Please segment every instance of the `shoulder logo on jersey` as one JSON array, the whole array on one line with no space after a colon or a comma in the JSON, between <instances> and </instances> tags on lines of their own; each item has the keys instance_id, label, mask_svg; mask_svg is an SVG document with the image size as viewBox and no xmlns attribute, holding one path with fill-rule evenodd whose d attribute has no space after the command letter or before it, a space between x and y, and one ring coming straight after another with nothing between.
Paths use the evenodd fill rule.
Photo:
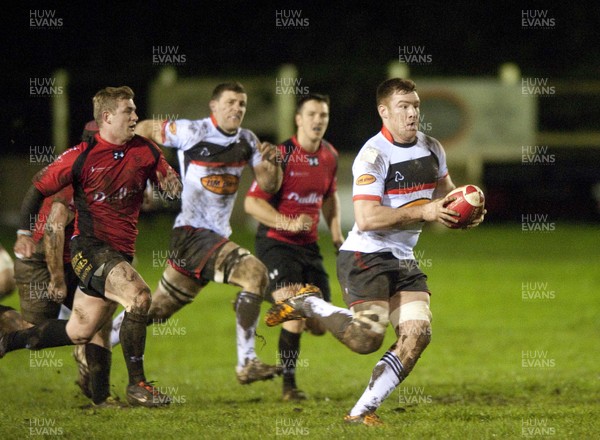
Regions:
<instances>
[{"instance_id":1,"label":"shoulder logo on jersey","mask_svg":"<svg viewBox=\"0 0 600 440\"><path fill-rule=\"evenodd\" d=\"M364 148L361 154L360 160L371 164L374 164L379 154L378 150L374 148L369 146L369 147Z\"/></svg>"},{"instance_id":2,"label":"shoulder logo on jersey","mask_svg":"<svg viewBox=\"0 0 600 440\"><path fill-rule=\"evenodd\" d=\"M176 135L177 128L177 124L173 121L169 122L169 130L172 135Z\"/></svg>"},{"instance_id":3,"label":"shoulder logo on jersey","mask_svg":"<svg viewBox=\"0 0 600 440\"><path fill-rule=\"evenodd\" d=\"M318 166L319 164L319 162L318 157L308 157L308 162L310 166Z\"/></svg>"},{"instance_id":4,"label":"shoulder logo on jersey","mask_svg":"<svg viewBox=\"0 0 600 440\"><path fill-rule=\"evenodd\" d=\"M231 195L236 193L238 189L239 183L239 177L231 174L214 174L216 175L211 175L201 178L201 182L204 188L211 192L221 195Z\"/></svg>"},{"instance_id":5,"label":"shoulder logo on jersey","mask_svg":"<svg viewBox=\"0 0 600 440\"><path fill-rule=\"evenodd\" d=\"M116 160L122 159L124 156L124 151L113 151L113 159Z\"/></svg>"},{"instance_id":6,"label":"shoulder logo on jersey","mask_svg":"<svg viewBox=\"0 0 600 440\"><path fill-rule=\"evenodd\" d=\"M375 182L376 181L376 177L370 174L361 174L356 180L356 184L359 185L368 185Z\"/></svg>"}]
</instances>

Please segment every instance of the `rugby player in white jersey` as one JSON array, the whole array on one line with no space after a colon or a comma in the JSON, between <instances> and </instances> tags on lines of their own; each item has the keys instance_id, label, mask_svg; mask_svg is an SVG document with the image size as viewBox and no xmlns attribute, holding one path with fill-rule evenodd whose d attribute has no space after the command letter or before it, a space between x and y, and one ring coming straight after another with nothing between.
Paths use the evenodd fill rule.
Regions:
<instances>
[{"instance_id":1,"label":"rugby player in white jersey","mask_svg":"<svg viewBox=\"0 0 600 440\"><path fill-rule=\"evenodd\" d=\"M238 364L236 368L237 379L241 384L270 379L282 373L282 367L265 364L258 359L255 350L255 334L261 305L268 281L267 270L263 263L246 250L228 239L231 233L230 219L243 167L249 164L260 187L266 192L276 193L281 185L282 173L276 147L268 143L261 143L253 132L240 127L246 111L247 95L242 85L236 82L219 84L214 90L209 103L211 116L198 120L167 120L163 121L145 120L137 124L135 132L167 147L177 149L183 186L181 211L175 221L170 244L168 263L152 299L148 324L164 322L177 311L193 300L203 287L211 281L239 286L241 290L235 303ZM113 325L113 335L117 335L121 317L117 316Z\"/></svg>"},{"instance_id":2,"label":"rugby player in white jersey","mask_svg":"<svg viewBox=\"0 0 600 440\"><path fill-rule=\"evenodd\" d=\"M353 200L355 224L341 248L337 263L337 270L345 301L350 310L336 307L320 298L319 289L310 285L270 309L266 317L267 324L272 326L288 320L307 317L319 320L336 338L357 353L368 354L380 349L388 323L392 324L398 338L375 366L366 390L345 418L346 422L376 425L383 423L374 412L412 370L431 338L430 292L426 283L427 277L418 267L413 252L424 222L438 222L447 226L456 222L457 213L443 206L455 198L446 196L455 187L448 172L444 149L437 140L418 131L420 101L414 81L394 78L383 82L377 89L377 108L383 123L382 130L363 145L353 164ZM476 226L483 221L484 212L480 218L474 220L470 227Z\"/></svg>"}]
</instances>

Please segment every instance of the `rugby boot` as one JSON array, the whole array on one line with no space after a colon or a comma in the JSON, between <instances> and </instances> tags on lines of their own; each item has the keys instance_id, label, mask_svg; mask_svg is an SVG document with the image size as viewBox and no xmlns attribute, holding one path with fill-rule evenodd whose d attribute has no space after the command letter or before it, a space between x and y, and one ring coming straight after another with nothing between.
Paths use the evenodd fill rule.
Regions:
<instances>
[{"instance_id":1,"label":"rugby boot","mask_svg":"<svg viewBox=\"0 0 600 440\"><path fill-rule=\"evenodd\" d=\"M154 386L152 382L142 381L136 384L131 384L127 386L126 393L128 403L133 406L156 407L168 406L171 402L171 398L167 395L162 393Z\"/></svg>"},{"instance_id":2,"label":"rugby boot","mask_svg":"<svg viewBox=\"0 0 600 440\"><path fill-rule=\"evenodd\" d=\"M303 310L303 305L305 300L310 297L317 297L322 298L322 294L319 288L314 285L308 284L301 288L292 296L286 299L276 302L267 312L265 319L266 326L272 327L287 321L305 318Z\"/></svg>"},{"instance_id":3,"label":"rugby boot","mask_svg":"<svg viewBox=\"0 0 600 440\"><path fill-rule=\"evenodd\" d=\"M367 426L380 426L385 424L383 422L375 412L371 412L369 413L365 413L357 416L353 416L347 415L344 417L344 421L349 424L363 424Z\"/></svg>"},{"instance_id":4,"label":"rugby boot","mask_svg":"<svg viewBox=\"0 0 600 440\"><path fill-rule=\"evenodd\" d=\"M236 372L238 382L243 385L252 383L256 381L267 380L273 379L273 378L282 374L283 370L283 366L271 365L265 364L257 358L255 358L247 361L245 365L240 370Z\"/></svg>"}]
</instances>

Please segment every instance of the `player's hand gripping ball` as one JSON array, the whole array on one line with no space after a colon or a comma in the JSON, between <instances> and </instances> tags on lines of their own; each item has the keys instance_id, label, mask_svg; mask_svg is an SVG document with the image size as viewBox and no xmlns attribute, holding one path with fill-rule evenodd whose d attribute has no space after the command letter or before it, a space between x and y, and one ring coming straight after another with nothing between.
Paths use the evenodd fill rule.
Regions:
<instances>
[{"instance_id":1,"label":"player's hand gripping ball","mask_svg":"<svg viewBox=\"0 0 600 440\"><path fill-rule=\"evenodd\" d=\"M485 198L484 194L480 188L474 185L465 185L455 189L448 194L448 197L453 196L457 199L445 205L445 207L459 213L458 222L453 224L449 228L456 229L465 228L471 224L473 220L477 219L481 214L484 208L485 202Z\"/></svg>"}]
</instances>

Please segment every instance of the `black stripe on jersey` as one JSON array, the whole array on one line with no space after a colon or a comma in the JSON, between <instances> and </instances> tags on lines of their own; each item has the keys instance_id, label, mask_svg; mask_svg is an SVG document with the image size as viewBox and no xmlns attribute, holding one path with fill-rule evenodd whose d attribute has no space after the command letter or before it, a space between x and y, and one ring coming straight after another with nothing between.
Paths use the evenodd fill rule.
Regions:
<instances>
[{"instance_id":1,"label":"black stripe on jersey","mask_svg":"<svg viewBox=\"0 0 600 440\"><path fill-rule=\"evenodd\" d=\"M426 184L431 184L436 183L438 179L439 167L438 159L435 155L431 154L430 155L398 163L390 164L386 178L385 185L385 193L399 189L418 188Z\"/></svg>"},{"instance_id":2,"label":"black stripe on jersey","mask_svg":"<svg viewBox=\"0 0 600 440\"><path fill-rule=\"evenodd\" d=\"M74 191L74 200L77 213L77 227L79 231L94 231L92 216L87 204L86 198L81 179L81 173L85 162L90 152L97 144L96 136L92 136L87 148L79 155L73 164L72 169L72 184Z\"/></svg>"},{"instance_id":3,"label":"black stripe on jersey","mask_svg":"<svg viewBox=\"0 0 600 440\"><path fill-rule=\"evenodd\" d=\"M235 163L246 162L250 160L252 156L252 147L245 139L241 138L237 141L225 146L203 141L199 142L188 150L184 151L184 163L186 172L190 161L197 161L211 163Z\"/></svg>"}]
</instances>

